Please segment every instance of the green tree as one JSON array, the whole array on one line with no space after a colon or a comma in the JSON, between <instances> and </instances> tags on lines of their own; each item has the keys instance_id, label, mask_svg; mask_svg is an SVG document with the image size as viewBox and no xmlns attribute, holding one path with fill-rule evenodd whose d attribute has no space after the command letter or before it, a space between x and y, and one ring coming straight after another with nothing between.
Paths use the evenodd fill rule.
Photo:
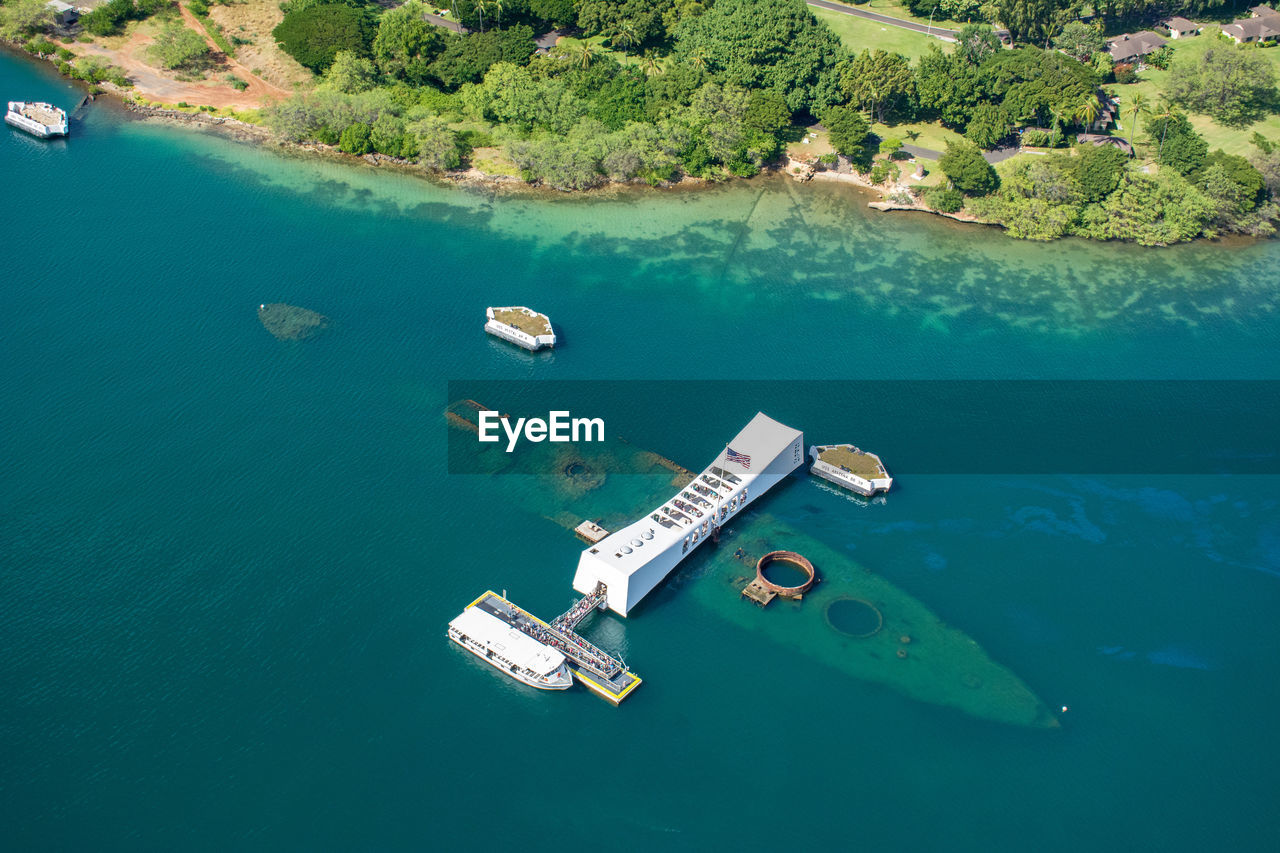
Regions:
<instances>
[{"instance_id":1,"label":"green tree","mask_svg":"<svg viewBox=\"0 0 1280 853\"><path fill-rule=\"evenodd\" d=\"M371 147L375 152L398 158L410 158L416 156L417 148L413 137L407 134L405 121L391 112L383 112L375 120L370 128L369 138Z\"/></svg>"},{"instance_id":2,"label":"green tree","mask_svg":"<svg viewBox=\"0 0 1280 853\"><path fill-rule=\"evenodd\" d=\"M1150 175L1134 171L1125 175L1118 189L1100 204L1087 207L1080 228L1082 234L1098 239L1117 239L1134 241L1143 245L1168 245L1193 239L1201 234L1216 212L1215 205L1201 192L1179 175L1165 171Z\"/></svg>"},{"instance_id":3,"label":"green tree","mask_svg":"<svg viewBox=\"0 0 1280 853\"><path fill-rule=\"evenodd\" d=\"M1211 169L1218 169L1224 177L1237 185L1240 189L1242 202L1246 205L1245 210L1253 210L1265 198L1267 191L1265 180L1259 170L1244 157L1227 153L1218 148L1206 156L1200 175L1204 175Z\"/></svg>"},{"instance_id":4,"label":"green tree","mask_svg":"<svg viewBox=\"0 0 1280 853\"><path fill-rule=\"evenodd\" d=\"M15 40L25 39L36 33L48 30L52 27L54 15L46 0L8 0L0 9L0 34Z\"/></svg>"},{"instance_id":5,"label":"green tree","mask_svg":"<svg viewBox=\"0 0 1280 853\"><path fill-rule=\"evenodd\" d=\"M869 124L860 111L851 106L834 105L826 108L818 115L828 132L830 142L837 152L857 162L863 162L867 159L865 146L870 130Z\"/></svg>"},{"instance_id":6,"label":"green tree","mask_svg":"<svg viewBox=\"0 0 1280 853\"><path fill-rule=\"evenodd\" d=\"M745 127L771 135L775 135L790 125L792 116L782 96L774 91L751 91L743 117L743 123Z\"/></svg>"},{"instance_id":7,"label":"green tree","mask_svg":"<svg viewBox=\"0 0 1280 853\"><path fill-rule=\"evenodd\" d=\"M1010 134L1013 126L1009 114L1001 105L983 104L975 108L968 124L965 134L965 138L981 149L991 149Z\"/></svg>"},{"instance_id":8,"label":"green tree","mask_svg":"<svg viewBox=\"0 0 1280 853\"><path fill-rule=\"evenodd\" d=\"M905 56L880 50L862 52L848 62L841 76L841 87L848 96L875 119L884 120L886 113L892 112L904 101L911 90L913 75L909 62Z\"/></svg>"},{"instance_id":9,"label":"green tree","mask_svg":"<svg viewBox=\"0 0 1280 853\"><path fill-rule=\"evenodd\" d=\"M932 209L945 213L956 213L964 207L964 195L958 190L952 187L929 187L924 194L924 200Z\"/></svg>"},{"instance_id":10,"label":"green tree","mask_svg":"<svg viewBox=\"0 0 1280 853\"><path fill-rule=\"evenodd\" d=\"M1112 145L1102 145L1098 146L1085 144L1076 148L1074 157L1064 158L1064 163L1069 168L1085 202L1089 203L1100 202L1112 193L1118 186L1127 168L1128 158L1122 151Z\"/></svg>"},{"instance_id":11,"label":"green tree","mask_svg":"<svg viewBox=\"0 0 1280 853\"><path fill-rule=\"evenodd\" d=\"M1059 24L1071 19L1079 8L1078 0L994 0L992 7L997 19L1007 27L1015 39L1021 41L1036 41L1044 44L1047 37Z\"/></svg>"},{"instance_id":12,"label":"green tree","mask_svg":"<svg viewBox=\"0 0 1280 853\"><path fill-rule=\"evenodd\" d=\"M344 50L337 53L333 62L325 74L322 85L335 91L350 94L368 91L377 85L377 71L373 62L369 59Z\"/></svg>"},{"instance_id":13,"label":"green tree","mask_svg":"<svg viewBox=\"0 0 1280 853\"><path fill-rule=\"evenodd\" d=\"M772 89L782 94L791 110L816 110L839 100L839 63L847 55L837 36L816 19L802 0L719 0L703 14L685 18L677 27L676 56L685 62L701 55L708 71L721 75L727 82L750 89Z\"/></svg>"},{"instance_id":14,"label":"green tree","mask_svg":"<svg viewBox=\"0 0 1280 853\"><path fill-rule=\"evenodd\" d=\"M1133 125L1130 134L1130 138L1136 141L1139 131L1139 117L1149 112L1148 100L1140 92L1135 92L1130 97L1128 108L1129 113L1132 117Z\"/></svg>"},{"instance_id":15,"label":"green tree","mask_svg":"<svg viewBox=\"0 0 1280 853\"><path fill-rule=\"evenodd\" d=\"M1073 118L1078 121L1082 129L1087 133L1102 109L1095 94L1089 94L1076 107L1072 114Z\"/></svg>"},{"instance_id":16,"label":"green tree","mask_svg":"<svg viewBox=\"0 0 1280 853\"><path fill-rule=\"evenodd\" d=\"M1091 68L1055 51L1045 51L1035 47L1024 47L997 53L983 62L982 71L993 99L1001 103L1016 120L1039 123L1056 115L1058 125L1088 98L1095 97L1099 80Z\"/></svg>"},{"instance_id":17,"label":"green tree","mask_svg":"<svg viewBox=\"0 0 1280 853\"><path fill-rule=\"evenodd\" d=\"M949 143L946 151L939 161L939 166L955 187L967 195L980 196L990 193L999 186L999 179L993 168L983 157L979 148L970 142L964 141L957 143Z\"/></svg>"},{"instance_id":18,"label":"green tree","mask_svg":"<svg viewBox=\"0 0 1280 853\"><path fill-rule=\"evenodd\" d=\"M565 80L558 78L535 78L528 69L511 63L499 62L489 69L481 83L464 85L459 93L468 112L478 117L509 124L524 132L541 129L557 133L566 133L587 113L588 103L573 94Z\"/></svg>"},{"instance_id":19,"label":"green tree","mask_svg":"<svg viewBox=\"0 0 1280 853\"><path fill-rule=\"evenodd\" d=\"M407 132L412 135L415 143L417 162L426 168L436 171L441 171L457 168L461 163L462 155L460 142L457 133L450 128L445 120L437 116L428 116L408 124Z\"/></svg>"},{"instance_id":20,"label":"green tree","mask_svg":"<svg viewBox=\"0 0 1280 853\"><path fill-rule=\"evenodd\" d=\"M707 82L694 94L687 112L688 123L695 131L695 136L705 144L713 159L727 165L734 161L747 143L747 131L742 124L750 99L750 93L744 88L730 84L721 85L715 82Z\"/></svg>"},{"instance_id":21,"label":"green tree","mask_svg":"<svg viewBox=\"0 0 1280 853\"><path fill-rule=\"evenodd\" d=\"M577 24L587 36L603 35L608 36L614 44L630 49L642 44L655 42L665 36L663 13L674 4L669 0L578 0Z\"/></svg>"},{"instance_id":22,"label":"green tree","mask_svg":"<svg viewBox=\"0 0 1280 853\"><path fill-rule=\"evenodd\" d=\"M962 27L957 36L956 54L971 65L978 65L988 56L995 53L1001 49L1001 44L991 27L985 24L970 23Z\"/></svg>"},{"instance_id":23,"label":"green tree","mask_svg":"<svg viewBox=\"0 0 1280 853\"><path fill-rule=\"evenodd\" d=\"M615 74L608 82L587 95L591 103L590 114L601 122L608 130L619 130L629 122L643 120L645 116L644 95L645 91L643 75L633 70L626 70Z\"/></svg>"},{"instance_id":24,"label":"green tree","mask_svg":"<svg viewBox=\"0 0 1280 853\"><path fill-rule=\"evenodd\" d=\"M914 89L918 106L923 117L937 117L947 126L963 129L967 124L974 109L988 99L985 80L979 69L958 55L947 55L935 46L931 46L928 53L920 58L915 72Z\"/></svg>"},{"instance_id":25,"label":"green tree","mask_svg":"<svg viewBox=\"0 0 1280 853\"><path fill-rule=\"evenodd\" d=\"M1255 133L1254 140L1258 150L1251 154L1248 161L1258 170L1264 181L1267 194L1273 197L1280 196L1280 145L1274 144Z\"/></svg>"},{"instance_id":26,"label":"green tree","mask_svg":"<svg viewBox=\"0 0 1280 853\"><path fill-rule=\"evenodd\" d=\"M130 18L135 17L136 12L133 0L109 0L109 2L95 8L80 18L80 24L85 31L94 35L105 36L118 34L123 31Z\"/></svg>"},{"instance_id":27,"label":"green tree","mask_svg":"<svg viewBox=\"0 0 1280 853\"><path fill-rule=\"evenodd\" d=\"M1113 80L1115 65L1114 59L1106 51L1100 52L1094 54L1089 63L1100 80L1105 81Z\"/></svg>"},{"instance_id":28,"label":"green tree","mask_svg":"<svg viewBox=\"0 0 1280 853\"><path fill-rule=\"evenodd\" d=\"M1053 46L1082 63L1092 62L1092 56L1106 49L1106 40L1098 30L1080 21L1071 21L1065 25L1061 31L1053 40Z\"/></svg>"},{"instance_id":29,"label":"green tree","mask_svg":"<svg viewBox=\"0 0 1280 853\"><path fill-rule=\"evenodd\" d=\"M526 65L536 48L531 28L526 25L517 25L504 30L494 30L484 33L475 32L459 36L451 35L447 37L444 49L430 66L429 72L447 88L452 89L466 82L479 81L493 65L499 62Z\"/></svg>"},{"instance_id":30,"label":"green tree","mask_svg":"<svg viewBox=\"0 0 1280 853\"><path fill-rule=\"evenodd\" d=\"M340 134L338 146L341 150L349 154L360 156L371 153L373 149L371 138L371 127L363 122L355 122L344 129Z\"/></svg>"},{"instance_id":31,"label":"green tree","mask_svg":"<svg viewBox=\"0 0 1280 853\"><path fill-rule=\"evenodd\" d=\"M1157 162L1164 166L1168 166L1183 175L1190 174L1203 166L1208 150L1207 142L1194 129L1185 117L1176 113L1167 112L1147 121L1147 133L1153 143L1157 143Z\"/></svg>"},{"instance_id":32,"label":"green tree","mask_svg":"<svg viewBox=\"0 0 1280 853\"><path fill-rule=\"evenodd\" d=\"M165 25L156 36L154 44L148 50L149 57L167 69L196 70L207 65L210 59L210 49L202 36L184 26L180 21L174 21Z\"/></svg>"},{"instance_id":33,"label":"green tree","mask_svg":"<svg viewBox=\"0 0 1280 853\"><path fill-rule=\"evenodd\" d=\"M442 29L426 22L427 6L419 0L410 0L404 5L384 13L378 23L377 34L372 44L372 52L382 72L392 79L403 80L413 85L422 85L430 77L429 64L445 49L445 40Z\"/></svg>"},{"instance_id":34,"label":"green tree","mask_svg":"<svg viewBox=\"0 0 1280 853\"><path fill-rule=\"evenodd\" d=\"M1199 56L1185 52L1174 62L1165 87L1165 95L1172 102L1197 113L1208 115L1220 123L1229 126L1244 126L1255 121L1272 108L1278 96L1274 68L1271 62L1257 50L1214 45Z\"/></svg>"},{"instance_id":35,"label":"green tree","mask_svg":"<svg viewBox=\"0 0 1280 853\"><path fill-rule=\"evenodd\" d=\"M585 70L589 67L596 56L599 52L595 45L589 42L583 41L572 49L571 54L573 59L580 68Z\"/></svg>"},{"instance_id":36,"label":"green tree","mask_svg":"<svg viewBox=\"0 0 1280 853\"><path fill-rule=\"evenodd\" d=\"M530 0L529 5L530 14L556 28L564 28L577 22L577 11L573 0Z\"/></svg>"},{"instance_id":37,"label":"green tree","mask_svg":"<svg viewBox=\"0 0 1280 853\"><path fill-rule=\"evenodd\" d=\"M358 56L368 56L377 32L376 24L371 13L366 9L340 3L323 3L288 12L272 33L282 49L306 67L319 74L327 70L339 51L346 50Z\"/></svg>"}]
</instances>

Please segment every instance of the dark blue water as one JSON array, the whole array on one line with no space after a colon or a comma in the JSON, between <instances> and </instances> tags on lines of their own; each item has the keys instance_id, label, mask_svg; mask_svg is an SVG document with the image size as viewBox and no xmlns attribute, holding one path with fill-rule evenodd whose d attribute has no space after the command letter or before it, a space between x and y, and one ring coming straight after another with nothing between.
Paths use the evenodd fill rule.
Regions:
<instances>
[{"instance_id":1,"label":"dark blue water","mask_svg":"<svg viewBox=\"0 0 1280 853\"><path fill-rule=\"evenodd\" d=\"M597 619L593 635L622 651L647 682L618 710L583 692L536 694L504 679L444 640L444 624L481 590L496 587L545 617L568 606L579 543L547 519L447 475L442 411L449 379L686 378L706 381L716 435L672 435L663 399L640 399L611 432L664 440L662 452L696 467L754 399L717 400L725 379L1010 378L1276 378L1280 244L1197 245L1158 252L1123 246L1018 243L982 229L868 213L847 189L755 181L697 193L630 193L581 199L500 196L309 159L289 158L194 133L134 123L99 103L58 143L0 132L6 273L0 299L0 817L7 849L109 850L614 848L1119 849L1273 849L1279 831L1275 661L1280 650L1280 515L1274 477L1080 474L910 476L882 503L864 505L801 478L767 498L767 510L839 546L967 632L1054 706L1070 705L1059 732L1000 727L843 677L716 619L671 583L630 620ZM566 340L555 353L533 358L482 335L483 306L526 303L550 313ZM256 321L256 306L269 300L302 304L334 319L330 333L305 343L276 342ZM3 58L0 79L8 95L73 104L79 95L41 69ZM956 443L1008 440L992 421L958 424ZM772 816L780 790L805 809Z\"/></svg>"}]
</instances>

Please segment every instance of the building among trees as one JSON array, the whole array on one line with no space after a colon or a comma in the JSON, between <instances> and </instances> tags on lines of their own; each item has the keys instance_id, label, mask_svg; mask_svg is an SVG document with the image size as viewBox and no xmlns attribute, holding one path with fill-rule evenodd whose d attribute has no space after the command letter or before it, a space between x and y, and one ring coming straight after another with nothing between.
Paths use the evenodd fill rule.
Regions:
<instances>
[{"instance_id":1,"label":"building among trees","mask_svg":"<svg viewBox=\"0 0 1280 853\"><path fill-rule=\"evenodd\" d=\"M1107 44L1107 50L1115 63L1131 63L1139 60L1163 47L1167 43L1166 39L1151 31L1143 31L1136 33L1126 33L1109 40Z\"/></svg>"},{"instance_id":2,"label":"building among trees","mask_svg":"<svg viewBox=\"0 0 1280 853\"><path fill-rule=\"evenodd\" d=\"M1203 28L1198 24L1182 17L1176 16L1162 22L1162 26L1169 30L1170 38L1175 39L1188 37L1199 35Z\"/></svg>"}]
</instances>

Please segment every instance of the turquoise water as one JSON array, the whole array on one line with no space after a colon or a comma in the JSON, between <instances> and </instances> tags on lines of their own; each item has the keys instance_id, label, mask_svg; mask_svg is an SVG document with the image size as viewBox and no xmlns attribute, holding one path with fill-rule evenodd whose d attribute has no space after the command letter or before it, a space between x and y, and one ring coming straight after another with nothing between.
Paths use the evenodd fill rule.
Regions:
<instances>
[{"instance_id":1,"label":"turquoise water","mask_svg":"<svg viewBox=\"0 0 1280 853\"><path fill-rule=\"evenodd\" d=\"M587 198L504 197L310 159L286 158L208 136L132 122L100 103L65 142L42 144L4 128L0 141L8 201L1 214L9 273L0 292L0 686L0 814L10 850L339 849L647 848L1084 849L1272 849L1279 830L1275 658L1280 649L1280 509L1271 476L911 475L884 502L864 503L802 478L766 498L767 511L844 549L978 640L1053 706L1070 705L1059 732L996 726L848 679L711 617L682 588L689 574L657 590L633 619L597 618L590 636L623 653L647 682L617 710L582 691L538 695L500 677L444 640L445 622L490 586L546 617L567 607L579 543L554 524L447 471L442 411L450 379L697 378L722 409L712 434L672 434L662 400L642 399L610 431L643 439L683 464L700 467L757 401L716 399L722 379L1017 378L1278 378L1280 243L1187 246L1165 251L1065 242L1042 247L931 219L868 214L848 189L763 180L696 193L625 193ZM554 353L531 358L480 333L484 305L528 302L551 314L566 340ZM256 322L257 305L266 301L296 302L334 319L330 333L302 344L276 342ZM71 105L79 95L43 69L0 57L4 92ZM956 443L1008 440L992 419L956 424ZM804 816L762 812L782 789L804 793Z\"/></svg>"}]
</instances>

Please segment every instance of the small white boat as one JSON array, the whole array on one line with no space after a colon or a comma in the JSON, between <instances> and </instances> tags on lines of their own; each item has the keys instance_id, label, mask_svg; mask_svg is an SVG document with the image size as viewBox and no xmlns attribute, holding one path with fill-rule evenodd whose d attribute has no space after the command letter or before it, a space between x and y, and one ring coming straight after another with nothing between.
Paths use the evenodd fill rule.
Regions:
<instances>
[{"instance_id":1,"label":"small white boat","mask_svg":"<svg viewBox=\"0 0 1280 853\"><path fill-rule=\"evenodd\" d=\"M569 688L573 682L564 655L473 604L450 622L448 632L450 639L507 675L531 687L548 690L561 690Z\"/></svg>"},{"instance_id":2,"label":"small white boat","mask_svg":"<svg viewBox=\"0 0 1280 853\"><path fill-rule=\"evenodd\" d=\"M489 334L506 340L530 351L536 351L544 347L552 348L556 346L557 339L550 321L546 315L523 306L487 307L485 331Z\"/></svg>"},{"instance_id":3,"label":"small white boat","mask_svg":"<svg viewBox=\"0 0 1280 853\"><path fill-rule=\"evenodd\" d=\"M49 138L57 136L66 136L68 132L68 118L65 111L50 104L41 102L16 102L10 101L5 117L6 123L40 138Z\"/></svg>"}]
</instances>

